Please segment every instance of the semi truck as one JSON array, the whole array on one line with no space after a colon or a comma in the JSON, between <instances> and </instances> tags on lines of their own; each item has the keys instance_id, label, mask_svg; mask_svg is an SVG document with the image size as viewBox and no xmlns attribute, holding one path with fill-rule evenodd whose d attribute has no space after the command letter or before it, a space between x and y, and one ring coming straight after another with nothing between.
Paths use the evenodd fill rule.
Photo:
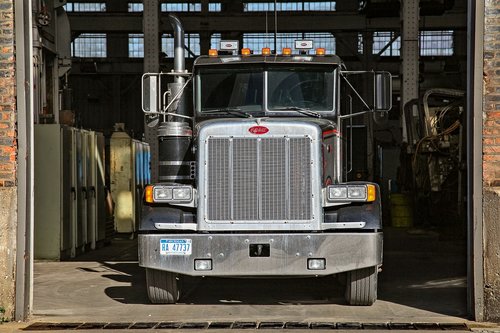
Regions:
<instances>
[{"instance_id":1,"label":"semi truck","mask_svg":"<svg viewBox=\"0 0 500 333\"><path fill-rule=\"evenodd\" d=\"M377 277L382 264L383 236L381 214L381 197L378 184L366 181L347 181L349 142L349 123L355 117L388 111L392 106L392 86L390 73L370 71L348 71L340 58L321 49L311 50L312 41L295 41L296 50L286 48L277 52L264 47L258 55L244 48L239 51L236 41L221 41L219 50L212 50L196 59L190 73L184 67L184 32L180 20L173 14L168 17L174 29L174 68L171 72L143 74L142 83L142 108L151 123L157 127L158 145L157 182L146 186L141 219L138 231L139 265L145 268L148 295L151 303L176 303L181 295L181 282L184 276L213 277L318 277L330 275L346 276L345 299L349 305L371 305L377 300ZM355 89L352 76L364 75L363 86L371 87L368 95ZM361 106L357 111L352 108L354 98Z\"/></svg>"}]
</instances>

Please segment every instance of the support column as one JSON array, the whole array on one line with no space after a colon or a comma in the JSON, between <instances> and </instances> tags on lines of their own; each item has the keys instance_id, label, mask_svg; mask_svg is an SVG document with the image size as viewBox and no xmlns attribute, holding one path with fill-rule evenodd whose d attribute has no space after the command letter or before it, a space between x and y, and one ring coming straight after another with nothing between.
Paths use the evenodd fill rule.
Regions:
<instances>
[{"instance_id":1,"label":"support column","mask_svg":"<svg viewBox=\"0 0 500 333\"><path fill-rule=\"evenodd\" d=\"M405 122L404 105L411 100L419 97L419 86L418 82L419 78L419 20L420 16L419 9L419 1L409 0L401 0L401 25L402 23L401 50L402 65L401 72L402 76L401 99L402 142L408 141Z\"/></svg>"},{"instance_id":2,"label":"support column","mask_svg":"<svg viewBox=\"0 0 500 333\"><path fill-rule=\"evenodd\" d=\"M156 0L143 0L143 21L144 43L144 72L154 73L159 72L160 35L159 32L159 2ZM145 116L145 141L149 143L151 151L151 178L152 182L158 182L158 144L157 131L158 115L154 116Z\"/></svg>"},{"instance_id":3,"label":"support column","mask_svg":"<svg viewBox=\"0 0 500 333\"><path fill-rule=\"evenodd\" d=\"M124 33L107 33L107 57L110 58L118 57L123 58L128 57L128 34ZM108 0L106 4L106 11L110 13L123 13L128 11L128 2L121 0Z\"/></svg>"}]
</instances>

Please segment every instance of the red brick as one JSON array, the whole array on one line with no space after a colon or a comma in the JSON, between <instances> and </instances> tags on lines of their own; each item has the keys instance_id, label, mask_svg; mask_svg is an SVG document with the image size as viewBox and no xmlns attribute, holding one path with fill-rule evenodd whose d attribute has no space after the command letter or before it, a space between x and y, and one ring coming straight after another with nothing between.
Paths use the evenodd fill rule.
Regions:
<instances>
[{"instance_id":1,"label":"red brick","mask_svg":"<svg viewBox=\"0 0 500 333\"><path fill-rule=\"evenodd\" d=\"M500 119L500 111L489 111L491 112L487 112L486 115L487 119L493 119L497 120ZM496 110L496 105L491 109Z\"/></svg>"},{"instance_id":2,"label":"red brick","mask_svg":"<svg viewBox=\"0 0 500 333\"><path fill-rule=\"evenodd\" d=\"M500 162L500 155L486 154L484 154L483 157L483 161L488 162Z\"/></svg>"},{"instance_id":3,"label":"red brick","mask_svg":"<svg viewBox=\"0 0 500 333\"><path fill-rule=\"evenodd\" d=\"M491 138L483 138L483 145L493 145L495 144L495 140L497 139Z\"/></svg>"},{"instance_id":4,"label":"red brick","mask_svg":"<svg viewBox=\"0 0 500 333\"><path fill-rule=\"evenodd\" d=\"M500 154L500 146L484 146L483 149L483 153L486 154Z\"/></svg>"}]
</instances>

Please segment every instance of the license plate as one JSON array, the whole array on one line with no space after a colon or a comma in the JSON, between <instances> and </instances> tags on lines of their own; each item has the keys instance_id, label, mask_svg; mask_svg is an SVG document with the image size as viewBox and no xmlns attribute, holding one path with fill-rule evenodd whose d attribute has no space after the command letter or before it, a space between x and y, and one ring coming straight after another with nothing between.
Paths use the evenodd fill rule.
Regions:
<instances>
[{"instance_id":1,"label":"license plate","mask_svg":"<svg viewBox=\"0 0 500 333\"><path fill-rule=\"evenodd\" d=\"M192 251L192 239L160 239L160 255L191 255Z\"/></svg>"}]
</instances>

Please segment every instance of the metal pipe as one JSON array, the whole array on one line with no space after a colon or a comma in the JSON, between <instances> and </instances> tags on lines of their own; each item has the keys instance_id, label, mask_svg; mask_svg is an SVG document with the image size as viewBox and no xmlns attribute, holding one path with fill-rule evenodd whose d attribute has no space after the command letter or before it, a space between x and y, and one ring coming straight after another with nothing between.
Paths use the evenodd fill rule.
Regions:
<instances>
[{"instance_id":1,"label":"metal pipe","mask_svg":"<svg viewBox=\"0 0 500 333\"><path fill-rule=\"evenodd\" d=\"M168 17L171 25L174 30L174 72L179 73L184 72L185 68L185 47L184 42L185 36L184 29L180 20L175 14L169 14Z\"/></svg>"},{"instance_id":2,"label":"metal pipe","mask_svg":"<svg viewBox=\"0 0 500 333\"><path fill-rule=\"evenodd\" d=\"M183 26L179 18L174 14L169 14L169 20L174 31L174 63L173 74L180 74L175 76L174 83L168 84L171 100L168 102L172 101L174 96L180 96L178 100L173 103L169 103L170 108L164 111L171 112L183 115L189 115L190 108L187 105L186 93L184 90L186 81L183 75L185 75L185 35ZM171 116L168 120L174 121Z\"/></svg>"}]
</instances>

